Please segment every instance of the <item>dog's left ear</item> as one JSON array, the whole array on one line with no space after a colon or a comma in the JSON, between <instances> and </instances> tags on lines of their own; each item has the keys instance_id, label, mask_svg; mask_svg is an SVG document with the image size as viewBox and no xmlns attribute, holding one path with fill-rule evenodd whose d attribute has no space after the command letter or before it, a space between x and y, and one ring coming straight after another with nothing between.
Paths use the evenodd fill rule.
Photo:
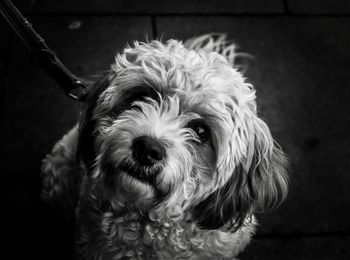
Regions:
<instances>
[{"instance_id":1,"label":"dog's left ear","mask_svg":"<svg viewBox=\"0 0 350 260\"><path fill-rule=\"evenodd\" d=\"M273 208L278 205L286 197L288 180L287 176L286 167L287 161L282 151L278 145L273 139L269 129L265 123L256 116L247 120L247 139L248 145L247 152L241 161L223 187L210 194L208 198L196 205L193 211L193 215L199 227L206 229L215 229L222 228L226 230L236 231L239 227L243 225L246 218L255 212Z\"/></svg>"},{"instance_id":2,"label":"dog's left ear","mask_svg":"<svg viewBox=\"0 0 350 260\"><path fill-rule=\"evenodd\" d=\"M79 158L83 161L85 165L89 168L94 164L96 156L95 145L94 143L95 137L96 122L93 118L93 113L97 105L98 99L103 91L109 86L110 82L110 78L112 71L108 74L102 75L100 79L87 90L86 99L83 110L80 123L79 121L79 133L78 146L77 153Z\"/></svg>"}]
</instances>

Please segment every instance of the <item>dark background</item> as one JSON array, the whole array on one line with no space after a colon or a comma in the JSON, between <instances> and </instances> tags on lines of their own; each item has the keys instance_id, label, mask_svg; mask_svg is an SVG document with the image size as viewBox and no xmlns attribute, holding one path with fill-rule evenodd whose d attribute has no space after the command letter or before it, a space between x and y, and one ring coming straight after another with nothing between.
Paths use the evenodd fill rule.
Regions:
<instances>
[{"instance_id":1,"label":"dark background","mask_svg":"<svg viewBox=\"0 0 350 260\"><path fill-rule=\"evenodd\" d=\"M239 45L241 51L252 54L255 58L250 64L247 76L257 89L259 114L268 122L274 136L289 156L291 181L289 197L278 210L259 216L261 225L255 239L242 255L240 259L350 259L350 253L350 202L350 133L349 75L350 61L350 1L346 0L252 0L180 1L110 0L106 1L68 0L19 0L14 1L67 66L78 75L90 78L109 67L116 52L121 50L128 41L151 39L158 37L183 39L208 32L224 32ZM48 77L31 65L26 48L0 17L0 173L1 232L0 259L69 259L72 251L72 228L61 222L61 217L40 200L41 180L39 175L41 160L54 144L77 120L80 106L64 96L58 87Z\"/></svg>"}]
</instances>

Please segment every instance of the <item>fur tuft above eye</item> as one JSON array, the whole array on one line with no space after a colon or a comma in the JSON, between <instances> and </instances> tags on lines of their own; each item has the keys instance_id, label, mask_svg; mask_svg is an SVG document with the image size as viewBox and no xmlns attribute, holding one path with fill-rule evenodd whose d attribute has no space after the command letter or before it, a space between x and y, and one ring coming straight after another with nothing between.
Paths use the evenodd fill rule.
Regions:
<instances>
[{"instance_id":1,"label":"fur tuft above eye","mask_svg":"<svg viewBox=\"0 0 350 260\"><path fill-rule=\"evenodd\" d=\"M118 101L117 103L111 111L114 115L114 116L118 116L121 112L131 108L137 108L136 102L140 101L153 100L159 102L160 98L160 94L157 91L150 87L144 86L136 86L126 90L122 93L121 92L121 97Z\"/></svg>"}]
</instances>

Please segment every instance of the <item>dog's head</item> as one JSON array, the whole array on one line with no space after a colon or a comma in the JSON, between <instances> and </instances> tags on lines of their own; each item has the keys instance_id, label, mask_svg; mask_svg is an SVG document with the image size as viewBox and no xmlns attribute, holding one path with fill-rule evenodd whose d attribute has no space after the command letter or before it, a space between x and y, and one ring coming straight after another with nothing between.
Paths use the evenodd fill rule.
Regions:
<instances>
[{"instance_id":1,"label":"dog's head","mask_svg":"<svg viewBox=\"0 0 350 260\"><path fill-rule=\"evenodd\" d=\"M106 193L106 197L114 207L127 206L169 217L181 216L185 212L189 212L193 219L203 228L214 229L222 227L235 229L242 224L247 215L254 211L272 207L286 195L287 186L284 155L273 139L268 127L257 115L254 89L228 61L223 55L209 49L187 49L179 42L172 40L164 44L158 41L147 43L136 43L133 48L129 47L116 57L116 61L108 75L94 86L90 93L81 128L79 149L84 162L91 170L91 178L96 179Z\"/></svg>"}]
</instances>

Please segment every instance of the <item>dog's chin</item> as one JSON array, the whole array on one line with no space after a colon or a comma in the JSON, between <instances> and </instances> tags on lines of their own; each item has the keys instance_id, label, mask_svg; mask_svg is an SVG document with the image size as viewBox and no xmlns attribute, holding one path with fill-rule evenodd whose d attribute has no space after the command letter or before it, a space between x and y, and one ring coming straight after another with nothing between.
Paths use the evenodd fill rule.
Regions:
<instances>
[{"instance_id":1,"label":"dog's chin","mask_svg":"<svg viewBox=\"0 0 350 260\"><path fill-rule=\"evenodd\" d=\"M133 206L139 209L148 208L152 205L156 204L165 196L166 192L160 187L164 186L160 184L157 177L161 171L161 167L149 168L139 167L129 160L126 160L120 165L117 179L117 187L119 199L122 198L125 203L129 206Z\"/></svg>"},{"instance_id":2,"label":"dog's chin","mask_svg":"<svg viewBox=\"0 0 350 260\"><path fill-rule=\"evenodd\" d=\"M147 206L153 203L156 197L156 191L154 187L148 183L140 180L134 177L127 172L121 171L118 176L118 195L126 202L128 206L134 205L138 208L142 207Z\"/></svg>"}]
</instances>

